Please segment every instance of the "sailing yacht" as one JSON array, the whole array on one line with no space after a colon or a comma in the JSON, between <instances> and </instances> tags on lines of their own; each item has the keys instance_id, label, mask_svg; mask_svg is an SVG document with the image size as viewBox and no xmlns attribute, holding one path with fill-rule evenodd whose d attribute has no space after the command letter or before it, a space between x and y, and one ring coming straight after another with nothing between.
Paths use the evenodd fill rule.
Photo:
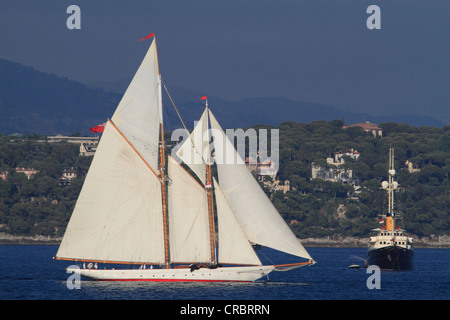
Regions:
<instances>
[{"instance_id":1,"label":"sailing yacht","mask_svg":"<svg viewBox=\"0 0 450 320\"><path fill-rule=\"evenodd\" d=\"M387 270L408 270L413 268L413 258L414 254L413 245L413 239L407 236L405 231L398 226L396 228L396 218L397 214L394 209L394 191L397 187L398 183L394 179L395 174L394 163L394 148L389 148L389 181L382 182L382 188L388 190L388 213L384 214L384 218L379 222L383 224L382 229L378 228L371 231L377 231L377 236L370 237L369 245L367 255L367 265L377 265L380 269Z\"/></svg>"},{"instance_id":2,"label":"sailing yacht","mask_svg":"<svg viewBox=\"0 0 450 320\"><path fill-rule=\"evenodd\" d=\"M162 86L155 38L152 34L142 39L153 38L150 46L142 62L112 117L107 121L95 155L57 253L55 259L88 263L88 268L70 267L66 270L92 279L116 281L220 281L253 282L274 271L284 271L316 263L279 214L251 174L209 108L206 97L205 110L193 130L171 155L165 156L163 116L162 109ZM266 246L301 258L298 263L279 265L263 265L254 250L253 245ZM212 162L210 140L213 136L217 179L211 175ZM236 161L217 161L231 156ZM199 141L196 136L207 137ZM94 263L101 267L91 268Z\"/></svg>"}]
</instances>

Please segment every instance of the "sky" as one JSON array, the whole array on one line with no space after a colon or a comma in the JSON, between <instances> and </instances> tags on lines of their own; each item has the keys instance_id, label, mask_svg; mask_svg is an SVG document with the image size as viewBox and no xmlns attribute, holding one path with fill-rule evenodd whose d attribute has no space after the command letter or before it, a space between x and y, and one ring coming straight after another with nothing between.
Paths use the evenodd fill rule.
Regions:
<instances>
[{"instance_id":1,"label":"sky","mask_svg":"<svg viewBox=\"0 0 450 320\"><path fill-rule=\"evenodd\" d=\"M152 32L156 35L160 68L163 78L170 84L233 101L247 98L280 96L299 101L327 104L344 110L379 115L411 114L428 115L450 125L450 18L450 1L445 0L227 0L39 0L0 0L0 57L32 67L38 70L85 83L101 81L115 81L132 76L137 69L151 42L138 40ZM70 4L80 7L80 29L68 29L66 23L71 14L66 12ZM380 29L368 29L367 21L372 19L373 12L366 13L369 5L377 5L380 10Z\"/></svg>"}]
</instances>

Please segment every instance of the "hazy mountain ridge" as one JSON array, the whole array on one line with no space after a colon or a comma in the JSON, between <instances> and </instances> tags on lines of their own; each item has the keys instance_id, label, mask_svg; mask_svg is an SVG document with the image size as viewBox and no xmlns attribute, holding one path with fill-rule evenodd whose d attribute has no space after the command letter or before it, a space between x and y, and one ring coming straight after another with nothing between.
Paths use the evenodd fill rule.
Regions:
<instances>
[{"instance_id":1,"label":"hazy mountain ridge","mask_svg":"<svg viewBox=\"0 0 450 320\"><path fill-rule=\"evenodd\" d=\"M365 113L343 111L336 107L316 103L296 101L283 97L254 97L236 101L227 101L220 98L207 95L210 105L218 119L225 128L244 128L258 124L277 125L285 121L293 121L307 123L318 120L330 121L336 119L343 120L348 124L369 121L373 123L393 122L404 123L415 126L429 126L442 127L446 124L431 117L408 114L389 116L376 116ZM194 121L197 121L202 111L199 98L208 94L174 86L167 85L168 89L179 109L187 126L192 127ZM87 84L90 88L101 88L107 91L123 94L133 77L109 82L99 82ZM178 117L173 109L170 100L166 97L162 98L168 114L179 122Z\"/></svg>"},{"instance_id":2,"label":"hazy mountain ridge","mask_svg":"<svg viewBox=\"0 0 450 320\"><path fill-rule=\"evenodd\" d=\"M120 99L121 95L104 91L99 89L93 89L75 81L38 71L30 67L24 66L18 63L0 59L0 132L9 134L16 132L26 134L52 134L61 133L66 134L78 131L83 133L94 125L110 117Z\"/></svg>"},{"instance_id":3,"label":"hazy mountain ridge","mask_svg":"<svg viewBox=\"0 0 450 320\"><path fill-rule=\"evenodd\" d=\"M0 133L12 134L16 132L24 134L69 134L77 132L89 134L89 128L105 121L112 115L123 93L131 78L118 81L97 83L87 85L61 77L36 70L11 61L0 59ZM277 125L285 121L294 121L306 123L317 120L329 120L340 119L349 124L366 120L374 123L391 122L407 123L414 126L432 126L441 127L445 124L430 117L411 115L400 115L393 117L378 117L361 113L350 113L331 106L306 102L300 102L281 97L250 98L234 102L208 96L209 103L216 116L224 128L245 128L256 124ZM191 128L201 114L203 108L200 98L203 94L178 87L168 86L173 99L186 125ZM165 123L169 125L168 131L183 127L165 92L163 92L165 111Z\"/></svg>"}]
</instances>

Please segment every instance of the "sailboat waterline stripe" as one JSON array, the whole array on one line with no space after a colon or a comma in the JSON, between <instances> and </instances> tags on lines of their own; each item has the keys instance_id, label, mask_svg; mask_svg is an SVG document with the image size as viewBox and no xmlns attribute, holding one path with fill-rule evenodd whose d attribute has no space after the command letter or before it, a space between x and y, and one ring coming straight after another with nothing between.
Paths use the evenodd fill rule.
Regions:
<instances>
[{"instance_id":1,"label":"sailboat waterline stripe","mask_svg":"<svg viewBox=\"0 0 450 320\"><path fill-rule=\"evenodd\" d=\"M161 180L160 178L148 163L142 156L139 152L133 145L125 136L117 127L112 121L113 120L109 119L108 120L117 131L126 141L132 148L142 160L143 160L146 165L151 171L158 179L160 182Z\"/></svg>"},{"instance_id":2,"label":"sailboat waterline stripe","mask_svg":"<svg viewBox=\"0 0 450 320\"><path fill-rule=\"evenodd\" d=\"M138 281L145 282L197 282L226 282L245 283L251 283L254 281L236 280L218 280L190 279L178 279L180 278L172 279L141 279L138 278L134 279L94 279L97 281L110 281L131 282L140 282Z\"/></svg>"}]
</instances>

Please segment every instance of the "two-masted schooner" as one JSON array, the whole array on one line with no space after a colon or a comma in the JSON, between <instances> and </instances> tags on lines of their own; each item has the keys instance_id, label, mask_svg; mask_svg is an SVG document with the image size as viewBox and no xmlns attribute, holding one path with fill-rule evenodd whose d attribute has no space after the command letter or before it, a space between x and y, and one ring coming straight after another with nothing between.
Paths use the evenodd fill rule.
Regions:
<instances>
[{"instance_id":1,"label":"two-masted schooner","mask_svg":"<svg viewBox=\"0 0 450 320\"><path fill-rule=\"evenodd\" d=\"M55 259L76 261L90 266L86 268L69 267L67 271L98 280L148 281L221 281L252 282L265 276L274 270L283 271L315 263L264 193L228 139L207 104L203 114L193 130L178 148L174 157L165 155L162 104L162 84L158 63L156 41L153 34L143 39L153 37L152 42L141 64L112 117L108 120ZM302 262L283 265L263 265L253 248L255 244L265 246L303 258ZM237 160L231 164L225 161L216 161L218 181L211 173L209 124L219 136L213 138L226 148L215 148L215 159L231 155ZM206 137L200 143L193 136ZM96 268L91 267L94 263L106 264Z\"/></svg>"}]
</instances>

